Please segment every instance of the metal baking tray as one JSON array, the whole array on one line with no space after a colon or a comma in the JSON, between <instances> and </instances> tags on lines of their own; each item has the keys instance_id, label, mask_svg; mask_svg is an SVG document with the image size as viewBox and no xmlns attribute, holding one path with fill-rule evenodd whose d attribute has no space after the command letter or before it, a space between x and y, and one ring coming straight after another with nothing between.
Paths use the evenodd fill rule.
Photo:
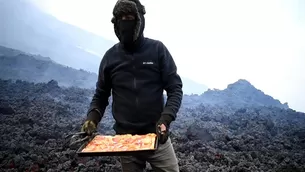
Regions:
<instances>
[{"instance_id":1,"label":"metal baking tray","mask_svg":"<svg viewBox=\"0 0 305 172\"><path fill-rule=\"evenodd\" d=\"M146 150L148 149L142 150L128 151L124 151L106 152L82 152L82 151L96 136L89 141L83 144L76 152L79 157L83 157L100 156L125 156L134 155L136 153L141 153L139 152L145 153L154 152L158 147L158 137L155 137L154 149Z\"/></svg>"}]
</instances>

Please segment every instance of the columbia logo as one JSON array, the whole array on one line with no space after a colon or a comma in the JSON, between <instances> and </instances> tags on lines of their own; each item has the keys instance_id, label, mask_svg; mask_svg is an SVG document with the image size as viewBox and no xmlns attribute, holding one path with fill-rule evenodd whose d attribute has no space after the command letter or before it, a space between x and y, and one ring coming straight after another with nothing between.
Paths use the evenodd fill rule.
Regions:
<instances>
[{"instance_id":1,"label":"columbia logo","mask_svg":"<svg viewBox=\"0 0 305 172\"><path fill-rule=\"evenodd\" d=\"M152 62L143 62L143 64L155 64Z\"/></svg>"}]
</instances>

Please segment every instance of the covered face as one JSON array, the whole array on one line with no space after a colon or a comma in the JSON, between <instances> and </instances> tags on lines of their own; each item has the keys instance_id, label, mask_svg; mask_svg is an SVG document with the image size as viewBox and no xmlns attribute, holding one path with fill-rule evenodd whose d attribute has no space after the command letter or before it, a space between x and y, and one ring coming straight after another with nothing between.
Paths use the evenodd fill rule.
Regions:
<instances>
[{"instance_id":1,"label":"covered face","mask_svg":"<svg viewBox=\"0 0 305 172\"><path fill-rule=\"evenodd\" d=\"M136 41L137 41L140 36L142 36L144 28L145 22L144 16L145 12L145 8L144 7L139 1L140 0L118 0L113 10L113 16L112 20L111 20L114 25L114 27L115 33L118 38L123 45L128 45L132 44Z\"/></svg>"}]
</instances>

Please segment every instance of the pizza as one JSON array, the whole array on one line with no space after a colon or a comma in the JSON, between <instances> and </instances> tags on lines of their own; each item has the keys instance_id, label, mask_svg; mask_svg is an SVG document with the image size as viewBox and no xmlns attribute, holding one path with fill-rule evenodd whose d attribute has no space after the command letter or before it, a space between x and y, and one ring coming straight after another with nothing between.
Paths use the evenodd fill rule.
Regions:
<instances>
[{"instance_id":1,"label":"pizza","mask_svg":"<svg viewBox=\"0 0 305 172\"><path fill-rule=\"evenodd\" d=\"M86 146L82 151L83 152L121 152L130 151L149 150L153 150L155 147L156 138L156 134L152 133L148 133L150 134L142 135L136 135L126 134L110 136L108 135L98 135L93 138Z\"/></svg>"}]
</instances>

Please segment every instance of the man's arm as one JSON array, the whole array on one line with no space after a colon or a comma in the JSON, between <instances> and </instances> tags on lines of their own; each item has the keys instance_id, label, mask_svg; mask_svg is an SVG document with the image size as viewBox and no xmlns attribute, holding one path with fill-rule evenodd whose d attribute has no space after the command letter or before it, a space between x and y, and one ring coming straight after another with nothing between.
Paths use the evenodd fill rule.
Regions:
<instances>
[{"instance_id":1,"label":"man's arm","mask_svg":"<svg viewBox=\"0 0 305 172\"><path fill-rule=\"evenodd\" d=\"M160 43L159 54L161 71L164 91L165 90L167 93L167 99L166 104L163 111L161 115L161 121L165 122L167 126L169 126L171 122L175 120L178 112L181 105L183 95L182 86L183 86L182 81L180 77L177 73L177 68L173 58L172 57L166 46L161 42Z\"/></svg>"},{"instance_id":2,"label":"man's arm","mask_svg":"<svg viewBox=\"0 0 305 172\"><path fill-rule=\"evenodd\" d=\"M87 116L87 120L91 120L95 122L97 125L101 120L102 116L103 117L105 110L109 103L109 99L111 92L111 85L110 74L108 68L108 62L107 53L106 53L101 61L99 68L98 79L96 84L96 88L95 93L90 104L89 111L88 109Z\"/></svg>"}]
</instances>

